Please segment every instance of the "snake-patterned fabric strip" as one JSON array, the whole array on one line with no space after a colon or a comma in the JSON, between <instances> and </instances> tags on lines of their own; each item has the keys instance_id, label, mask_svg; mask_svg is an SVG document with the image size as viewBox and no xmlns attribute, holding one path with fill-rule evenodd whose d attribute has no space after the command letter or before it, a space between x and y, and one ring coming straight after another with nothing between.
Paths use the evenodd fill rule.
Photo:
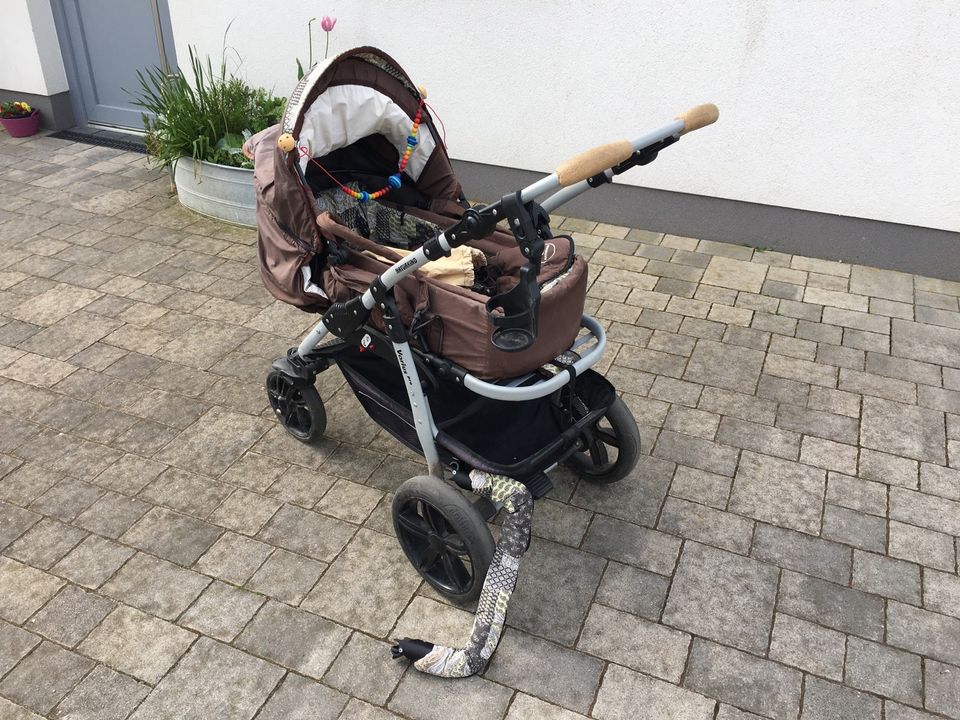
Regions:
<instances>
[{"instance_id":1,"label":"snake-patterned fabric strip","mask_svg":"<svg viewBox=\"0 0 960 720\"><path fill-rule=\"evenodd\" d=\"M419 671L442 677L467 677L481 671L489 661L499 642L505 622L508 605L516 584L520 559L529 546L533 513L533 499L526 486L507 477L474 470L470 474L473 492L502 504L508 514L504 521L499 540L481 592L469 645L459 649L436 645L420 640L402 639L394 647L394 657L409 657Z\"/></svg>"}]
</instances>

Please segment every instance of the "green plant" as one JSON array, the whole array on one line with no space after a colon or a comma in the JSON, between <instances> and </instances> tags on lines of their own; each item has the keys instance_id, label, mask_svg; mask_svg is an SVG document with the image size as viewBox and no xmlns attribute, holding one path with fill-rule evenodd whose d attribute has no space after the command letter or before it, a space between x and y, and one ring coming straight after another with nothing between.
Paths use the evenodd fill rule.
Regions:
<instances>
[{"instance_id":1,"label":"green plant","mask_svg":"<svg viewBox=\"0 0 960 720\"><path fill-rule=\"evenodd\" d=\"M7 119L20 118L29 117L34 111L28 103L20 101L14 101L4 104L0 104L0 117Z\"/></svg>"},{"instance_id":2,"label":"green plant","mask_svg":"<svg viewBox=\"0 0 960 720\"><path fill-rule=\"evenodd\" d=\"M141 89L135 95L134 103L146 111L143 115L147 148L151 156L161 165L169 164L183 156L225 165L250 168L253 164L242 154L241 145L251 135L279 121L286 101L261 88L254 88L241 78L227 71L225 53L216 69L209 57L203 62L193 48L189 47L189 55L193 78L192 84L181 69L170 75L156 67L137 72Z\"/></svg>"}]
</instances>

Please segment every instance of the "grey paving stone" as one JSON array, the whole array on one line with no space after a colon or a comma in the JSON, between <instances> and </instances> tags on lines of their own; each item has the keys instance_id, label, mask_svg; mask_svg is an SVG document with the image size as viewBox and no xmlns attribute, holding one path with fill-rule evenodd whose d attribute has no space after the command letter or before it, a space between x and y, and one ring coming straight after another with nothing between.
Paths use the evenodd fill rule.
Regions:
<instances>
[{"instance_id":1,"label":"grey paving stone","mask_svg":"<svg viewBox=\"0 0 960 720\"><path fill-rule=\"evenodd\" d=\"M627 523L602 515L596 515L583 543L583 549L604 557L640 567L664 575L671 575L675 567L681 544L680 539L674 536Z\"/></svg>"},{"instance_id":2,"label":"grey paving stone","mask_svg":"<svg viewBox=\"0 0 960 720\"><path fill-rule=\"evenodd\" d=\"M941 376L941 367L927 362L921 362L891 355L876 353L868 353L866 357L866 368L869 372L888 377L896 378L914 383L938 386Z\"/></svg>"},{"instance_id":3,"label":"grey paving stone","mask_svg":"<svg viewBox=\"0 0 960 720\"><path fill-rule=\"evenodd\" d=\"M5 554L12 558L42 569L48 569L65 555L86 537L86 532L45 516L5 550Z\"/></svg>"},{"instance_id":4,"label":"grey paving stone","mask_svg":"<svg viewBox=\"0 0 960 720\"><path fill-rule=\"evenodd\" d=\"M347 640L350 633L348 629L310 613L269 600L234 642L236 646L315 679L321 678Z\"/></svg>"},{"instance_id":5,"label":"grey paving stone","mask_svg":"<svg viewBox=\"0 0 960 720\"><path fill-rule=\"evenodd\" d=\"M121 536L120 541L181 565L191 565L209 548L222 533L221 529L197 519L176 513L165 508L155 507L146 514Z\"/></svg>"},{"instance_id":6,"label":"grey paving stone","mask_svg":"<svg viewBox=\"0 0 960 720\"><path fill-rule=\"evenodd\" d=\"M383 637L394 624L421 582L421 578L407 562L402 550L393 538L365 529L360 529L354 538L325 573L314 589L301 603L301 607L355 628Z\"/></svg>"},{"instance_id":7,"label":"grey paving stone","mask_svg":"<svg viewBox=\"0 0 960 720\"><path fill-rule=\"evenodd\" d=\"M902 302L911 303L913 299L913 277L909 274L854 265L851 269L850 282L850 291L854 293L879 297Z\"/></svg>"},{"instance_id":8,"label":"grey paving stone","mask_svg":"<svg viewBox=\"0 0 960 720\"><path fill-rule=\"evenodd\" d=\"M921 657L854 637L850 637L847 646L846 673L845 682L850 686L909 704L918 705L922 702Z\"/></svg>"},{"instance_id":9,"label":"grey paving stone","mask_svg":"<svg viewBox=\"0 0 960 720\"><path fill-rule=\"evenodd\" d=\"M112 538L117 538L125 532L150 509L150 505L139 500L110 491L106 493L83 512L74 520L74 524L87 530Z\"/></svg>"},{"instance_id":10,"label":"grey paving stone","mask_svg":"<svg viewBox=\"0 0 960 720\"><path fill-rule=\"evenodd\" d=\"M757 390L758 397L783 404L794 405L802 408L807 405L811 384L800 381L767 375L761 375Z\"/></svg>"},{"instance_id":11,"label":"grey paving stone","mask_svg":"<svg viewBox=\"0 0 960 720\"><path fill-rule=\"evenodd\" d=\"M269 545L229 532L223 534L197 561L194 566L199 571L241 586L251 577L270 555L273 550Z\"/></svg>"},{"instance_id":12,"label":"grey paving stone","mask_svg":"<svg viewBox=\"0 0 960 720\"><path fill-rule=\"evenodd\" d=\"M923 578L923 587L924 607L934 611L960 618L960 579L956 575L938 572L931 570L925 570Z\"/></svg>"},{"instance_id":13,"label":"grey paving stone","mask_svg":"<svg viewBox=\"0 0 960 720\"><path fill-rule=\"evenodd\" d=\"M179 624L203 634L229 643L236 637L265 601L263 597L215 580L203 593L180 617Z\"/></svg>"},{"instance_id":14,"label":"grey paving stone","mask_svg":"<svg viewBox=\"0 0 960 720\"><path fill-rule=\"evenodd\" d=\"M960 620L917 608L897 602L890 601L887 614L887 644L955 665L960 664Z\"/></svg>"},{"instance_id":15,"label":"grey paving stone","mask_svg":"<svg viewBox=\"0 0 960 720\"><path fill-rule=\"evenodd\" d=\"M136 720L143 720L176 717L214 717L241 720L249 719L263 703L283 677L283 670L264 661L207 638L200 638L174 670L168 674L131 717Z\"/></svg>"},{"instance_id":16,"label":"grey paving stone","mask_svg":"<svg viewBox=\"0 0 960 720\"><path fill-rule=\"evenodd\" d=\"M32 512L7 503L0 502L0 550L6 547L40 520L40 516Z\"/></svg>"},{"instance_id":17,"label":"grey paving stone","mask_svg":"<svg viewBox=\"0 0 960 720\"><path fill-rule=\"evenodd\" d=\"M782 573L778 605L778 610L843 632L877 640L883 639L884 617L884 602L882 598L787 570Z\"/></svg>"},{"instance_id":18,"label":"grey paving stone","mask_svg":"<svg viewBox=\"0 0 960 720\"><path fill-rule=\"evenodd\" d=\"M892 488L890 494L890 518L955 536L960 535L960 503L943 498L899 488Z\"/></svg>"},{"instance_id":19,"label":"grey paving stone","mask_svg":"<svg viewBox=\"0 0 960 720\"><path fill-rule=\"evenodd\" d=\"M939 496L954 500L960 500L960 470L951 469L923 462L920 467L920 488L922 492Z\"/></svg>"},{"instance_id":20,"label":"grey paving stone","mask_svg":"<svg viewBox=\"0 0 960 720\"><path fill-rule=\"evenodd\" d=\"M767 354L763 367L763 372L767 375L794 381L819 385L832 388L837 387L837 368L807 360L795 358L774 354Z\"/></svg>"},{"instance_id":21,"label":"grey paving stone","mask_svg":"<svg viewBox=\"0 0 960 720\"><path fill-rule=\"evenodd\" d=\"M99 590L104 594L153 615L169 620L175 619L198 597L210 581L207 577L142 553L137 553Z\"/></svg>"},{"instance_id":22,"label":"grey paving stone","mask_svg":"<svg viewBox=\"0 0 960 720\"><path fill-rule=\"evenodd\" d=\"M759 560L775 564L781 567L825 579L843 585L848 584L850 578L851 550L839 544L787 529L761 523L757 525L753 540L751 555Z\"/></svg>"},{"instance_id":23,"label":"grey paving stone","mask_svg":"<svg viewBox=\"0 0 960 720\"><path fill-rule=\"evenodd\" d=\"M778 570L774 567L713 548L688 542L685 546L672 584L663 615L663 623L743 649L759 653L767 649L777 591Z\"/></svg>"},{"instance_id":24,"label":"grey paving stone","mask_svg":"<svg viewBox=\"0 0 960 720\"><path fill-rule=\"evenodd\" d=\"M90 535L50 569L52 572L84 587L95 589L116 572L135 552L131 549L95 535Z\"/></svg>"},{"instance_id":25,"label":"grey paving stone","mask_svg":"<svg viewBox=\"0 0 960 720\"><path fill-rule=\"evenodd\" d=\"M860 448L859 475L865 479L914 489L918 488L918 467L919 463L915 460L872 450L865 448Z\"/></svg>"},{"instance_id":26,"label":"grey paving stone","mask_svg":"<svg viewBox=\"0 0 960 720\"><path fill-rule=\"evenodd\" d=\"M139 492L139 497L157 505L164 505L180 512L200 517L205 517L217 508L230 493L231 489L228 485L213 482L203 476L178 468L170 467Z\"/></svg>"},{"instance_id":27,"label":"grey paving stone","mask_svg":"<svg viewBox=\"0 0 960 720\"><path fill-rule=\"evenodd\" d=\"M827 504L824 510L823 521L821 533L824 538L844 543L865 550L882 553L886 551L887 531L887 522L882 518L865 514L852 510Z\"/></svg>"},{"instance_id":28,"label":"grey paving stone","mask_svg":"<svg viewBox=\"0 0 960 720\"><path fill-rule=\"evenodd\" d=\"M764 362L764 354L756 350L728 345L701 338L695 347L683 376L686 380L716 387L753 394Z\"/></svg>"},{"instance_id":29,"label":"grey paving stone","mask_svg":"<svg viewBox=\"0 0 960 720\"><path fill-rule=\"evenodd\" d=\"M591 715L601 720L656 720L667 718L674 720L709 720L714 717L715 701L701 695L613 664L606 671Z\"/></svg>"},{"instance_id":30,"label":"grey paving stone","mask_svg":"<svg viewBox=\"0 0 960 720\"><path fill-rule=\"evenodd\" d=\"M60 700L95 665L92 661L79 655L64 649L48 641L45 641L15 667L0 683L0 693L17 703L43 714L48 713Z\"/></svg>"},{"instance_id":31,"label":"grey paving stone","mask_svg":"<svg viewBox=\"0 0 960 720\"><path fill-rule=\"evenodd\" d=\"M159 453L157 459L170 464L215 476L219 475L270 428L267 422L246 415L215 407L199 419Z\"/></svg>"},{"instance_id":32,"label":"grey paving stone","mask_svg":"<svg viewBox=\"0 0 960 720\"><path fill-rule=\"evenodd\" d=\"M0 557L0 618L19 625L29 618L32 614L54 596L63 584L63 581L49 574L5 557Z\"/></svg>"},{"instance_id":33,"label":"grey paving stone","mask_svg":"<svg viewBox=\"0 0 960 720\"><path fill-rule=\"evenodd\" d=\"M346 705L349 697L321 684L293 674L288 674L279 688L270 698L257 716L257 720L332 720L338 717L365 717L339 713ZM374 714L366 717L379 717ZM387 717L386 711L380 711Z\"/></svg>"},{"instance_id":34,"label":"grey paving stone","mask_svg":"<svg viewBox=\"0 0 960 720\"><path fill-rule=\"evenodd\" d=\"M404 676L388 705L389 709L418 720L440 720L461 715L479 720L499 720L505 713L512 694L512 690L477 676L459 680L456 694L450 692L448 683L443 679L416 672L408 672Z\"/></svg>"},{"instance_id":35,"label":"grey paving stone","mask_svg":"<svg viewBox=\"0 0 960 720\"><path fill-rule=\"evenodd\" d=\"M596 601L617 609L654 621L659 620L665 601L670 582L670 578L626 565L611 561L607 565L596 595Z\"/></svg>"},{"instance_id":36,"label":"grey paving stone","mask_svg":"<svg viewBox=\"0 0 960 720\"><path fill-rule=\"evenodd\" d=\"M883 484L845 475L835 472L828 472L826 502L839 506L848 508L869 514L884 517L887 513L887 487Z\"/></svg>"},{"instance_id":37,"label":"grey paving stone","mask_svg":"<svg viewBox=\"0 0 960 720\"><path fill-rule=\"evenodd\" d=\"M41 642L41 638L27 631L0 620L0 678L10 670L37 645Z\"/></svg>"},{"instance_id":38,"label":"grey paving stone","mask_svg":"<svg viewBox=\"0 0 960 720\"><path fill-rule=\"evenodd\" d=\"M514 697L505 720L523 720L534 717L544 720L583 720L585 716L561 708L523 693L517 693Z\"/></svg>"},{"instance_id":39,"label":"grey paving stone","mask_svg":"<svg viewBox=\"0 0 960 720\"><path fill-rule=\"evenodd\" d=\"M800 434L777 429L769 426L727 417L721 420L716 440L721 443L790 460L797 460L800 449Z\"/></svg>"},{"instance_id":40,"label":"grey paving stone","mask_svg":"<svg viewBox=\"0 0 960 720\"><path fill-rule=\"evenodd\" d=\"M798 407L794 405L784 404L779 407L776 422L777 426L786 429L847 444L858 444L859 422L855 419L835 414Z\"/></svg>"},{"instance_id":41,"label":"grey paving stone","mask_svg":"<svg viewBox=\"0 0 960 720\"><path fill-rule=\"evenodd\" d=\"M60 519L65 522L70 522L101 496L104 491L96 486L82 481L68 478L56 484L33 502L30 507L33 511ZM78 462L78 458L74 455L71 459L72 463Z\"/></svg>"},{"instance_id":42,"label":"grey paving stone","mask_svg":"<svg viewBox=\"0 0 960 720\"><path fill-rule=\"evenodd\" d=\"M213 523L247 535L254 535L266 524L283 504L278 500L242 489L235 489L208 518Z\"/></svg>"},{"instance_id":43,"label":"grey paving stone","mask_svg":"<svg viewBox=\"0 0 960 720\"><path fill-rule=\"evenodd\" d=\"M852 689L808 675L806 684L802 711L800 716L801 720L878 720L881 716L881 703L879 699Z\"/></svg>"},{"instance_id":44,"label":"grey paving stone","mask_svg":"<svg viewBox=\"0 0 960 720\"><path fill-rule=\"evenodd\" d=\"M944 714L952 718L960 717L960 667L948 665L934 661L927 661L925 667L926 707L930 710Z\"/></svg>"},{"instance_id":45,"label":"grey paving stone","mask_svg":"<svg viewBox=\"0 0 960 720\"><path fill-rule=\"evenodd\" d=\"M96 477L93 482L105 488L128 495L134 495L144 488L165 470L167 466L165 464L142 458L136 455L129 454L122 457Z\"/></svg>"},{"instance_id":46,"label":"grey paving stone","mask_svg":"<svg viewBox=\"0 0 960 720\"><path fill-rule=\"evenodd\" d=\"M273 553L254 574L246 584L246 588L297 606L327 568L327 564L277 548Z\"/></svg>"},{"instance_id":47,"label":"grey paving stone","mask_svg":"<svg viewBox=\"0 0 960 720\"><path fill-rule=\"evenodd\" d=\"M342 550L355 531L355 526L336 519L289 505L283 505L258 534L261 540L322 561L329 562Z\"/></svg>"},{"instance_id":48,"label":"grey paving stone","mask_svg":"<svg viewBox=\"0 0 960 720\"><path fill-rule=\"evenodd\" d=\"M721 704L715 720L763 720L760 716L737 709L725 704Z\"/></svg>"},{"instance_id":49,"label":"grey paving stone","mask_svg":"<svg viewBox=\"0 0 960 720\"><path fill-rule=\"evenodd\" d=\"M603 662L587 655L560 647L530 635L511 630L504 635L497 651L497 661L491 664L484 674L486 678L524 691L553 703L580 712L588 712L593 702L603 669ZM542 663L545 656L552 659L549 664Z\"/></svg>"},{"instance_id":50,"label":"grey paving stone","mask_svg":"<svg viewBox=\"0 0 960 720\"><path fill-rule=\"evenodd\" d=\"M537 519L532 532L540 537L573 547L578 547L582 541L593 515L591 512L574 507L570 505L552 500L548 497L537 501L536 511Z\"/></svg>"},{"instance_id":51,"label":"grey paving stone","mask_svg":"<svg viewBox=\"0 0 960 720\"><path fill-rule=\"evenodd\" d=\"M905 405L877 398L865 397L863 404L863 421L861 441L865 447L882 450L914 459L940 463L945 463L944 444L944 423L942 413L914 406Z\"/></svg>"},{"instance_id":52,"label":"grey paving stone","mask_svg":"<svg viewBox=\"0 0 960 720\"><path fill-rule=\"evenodd\" d=\"M677 467L669 492L671 496L705 504L718 509L726 509L732 483L730 477L715 474L681 465Z\"/></svg>"},{"instance_id":53,"label":"grey paving stone","mask_svg":"<svg viewBox=\"0 0 960 720\"><path fill-rule=\"evenodd\" d=\"M699 407L708 411L766 425L772 425L776 417L776 403L750 395L707 386L705 387L700 399Z\"/></svg>"},{"instance_id":54,"label":"grey paving stone","mask_svg":"<svg viewBox=\"0 0 960 720\"><path fill-rule=\"evenodd\" d=\"M577 647L586 652L672 682L679 682L685 664L691 636L594 603L585 622Z\"/></svg>"},{"instance_id":55,"label":"grey paving stone","mask_svg":"<svg viewBox=\"0 0 960 720\"><path fill-rule=\"evenodd\" d=\"M641 456L636 467L624 484L605 485L581 482L571 500L572 504L631 522L653 525L668 490L675 468L674 463L647 456Z\"/></svg>"},{"instance_id":56,"label":"grey paving stone","mask_svg":"<svg viewBox=\"0 0 960 720\"><path fill-rule=\"evenodd\" d=\"M50 717L61 720L124 720L150 692L150 687L101 665L88 674L53 711Z\"/></svg>"},{"instance_id":57,"label":"grey paving stone","mask_svg":"<svg viewBox=\"0 0 960 720\"><path fill-rule=\"evenodd\" d=\"M960 364L960 330L897 319L892 319L892 354L900 357L955 367Z\"/></svg>"},{"instance_id":58,"label":"grey paving stone","mask_svg":"<svg viewBox=\"0 0 960 720\"><path fill-rule=\"evenodd\" d=\"M430 629L431 641L450 647L463 647L469 641L474 619L473 615L468 611L447 603L439 594L429 588L425 588L424 595L415 596L390 633L390 638L419 637L425 634L425 627Z\"/></svg>"},{"instance_id":59,"label":"grey paving stone","mask_svg":"<svg viewBox=\"0 0 960 720\"><path fill-rule=\"evenodd\" d=\"M197 635L193 633L129 607L120 605L80 644L78 650L88 656L147 683L156 684L192 644Z\"/></svg>"},{"instance_id":60,"label":"grey paving stone","mask_svg":"<svg viewBox=\"0 0 960 720\"><path fill-rule=\"evenodd\" d=\"M846 637L842 633L781 613L776 613L769 652L770 659L808 672L839 681L843 680Z\"/></svg>"},{"instance_id":61,"label":"grey paving stone","mask_svg":"<svg viewBox=\"0 0 960 720\"><path fill-rule=\"evenodd\" d=\"M676 463L728 476L733 475L737 461L737 449L692 436L675 433L664 429L660 434L653 452L658 457L670 460Z\"/></svg>"},{"instance_id":62,"label":"grey paving stone","mask_svg":"<svg viewBox=\"0 0 960 720\"><path fill-rule=\"evenodd\" d=\"M743 451L732 489L729 506L731 511L773 524L809 533L819 532L826 481L826 473L800 464L750 452Z\"/></svg>"},{"instance_id":63,"label":"grey paving stone","mask_svg":"<svg viewBox=\"0 0 960 720\"><path fill-rule=\"evenodd\" d=\"M800 454L800 462L808 465L851 475L856 475L857 469L858 447L851 445L847 445L815 437L807 436L803 438Z\"/></svg>"},{"instance_id":64,"label":"grey paving stone","mask_svg":"<svg viewBox=\"0 0 960 720\"><path fill-rule=\"evenodd\" d=\"M602 575L604 560L593 555L535 538L524 558L524 570L520 574L512 600L508 624L514 627L567 646L574 644ZM565 591L559 595L551 589L562 586ZM541 612L547 604L552 608L550 613Z\"/></svg>"},{"instance_id":65,"label":"grey paving stone","mask_svg":"<svg viewBox=\"0 0 960 720\"><path fill-rule=\"evenodd\" d=\"M112 601L68 584L27 622L26 628L62 645L74 647L107 615L111 612L115 605Z\"/></svg>"},{"instance_id":66,"label":"grey paving stone","mask_svg":"<svg viewBox=\"0 0 960 720\"><path fill-rule=\"evenodd\" d=\"M853 562L853 587L868 592L915 605L920 605L921 595L920 570L918 565L882 555L855 550Z\"/></svg>"},{"instance_id":67,"label":"grey paving stone","mask_svg":"<svg viewBox=\"0 0 960 720\"><path fill-rule=\"evenodd\" d=\"M738 553L745 554L749 552L754 523L740 516L716 510L705 505L669 497L664 504L658 524L660 530Z\"/></svg>"},{"instance_id":68,"label":"grey paving stone","mask_svg":"<svg viewBox=\"0 0 960 720\"><path fill-rule=\"evenodd\" d=\"M956 557L953 539L948 535L891 520L889 524L889 554L894 557L914 562L924 566L952 572L956 570Z\"/></svg>"},{"instance_id":69,"label":"grey paving stone","mask_svg":"<svg viewBox=\"0 0 960 720\"><path fill-rule=\"evenodd\" d=\"M797 671L743 652L704 640L695 638L683 686L730 704L778 720L795 720L800 707L801 689L801 673Z\"/></svg>"},{"instance_id":70,"label":"grey paving stone","mask_svg":"<svg viewBox=\"0 0 960 720\"><path fill-rule=\"evenodd\" d=\"M384 704L392 693L404 672L404 665L393 660L390 655L389 644L358 632L355 632L324 677L324 682L328 685L356 697L362 698L378 705Z\"/></svg>"}]
</instances>

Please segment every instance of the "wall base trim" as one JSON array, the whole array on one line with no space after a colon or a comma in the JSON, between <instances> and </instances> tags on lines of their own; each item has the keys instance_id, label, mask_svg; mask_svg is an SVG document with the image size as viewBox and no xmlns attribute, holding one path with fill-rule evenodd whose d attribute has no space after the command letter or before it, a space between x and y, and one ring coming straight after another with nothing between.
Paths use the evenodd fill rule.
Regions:
<instances>
[{"instance_id":1,"label":"wall base trim","mask_svg":"<svg viewBox=\"0 0 960 720\"><path fill-rule=\"evenodd\" d=\"M960 233L908 225L640 187L615 183L585 194L563 206L558 212L564 215L672 234L744 245L913 273L952 280L960 280ZM522 188L541 177L540 173L464 161L454 160L453 165L470 199L495 199L508 192Z\"/></svg>"}]
</instances>

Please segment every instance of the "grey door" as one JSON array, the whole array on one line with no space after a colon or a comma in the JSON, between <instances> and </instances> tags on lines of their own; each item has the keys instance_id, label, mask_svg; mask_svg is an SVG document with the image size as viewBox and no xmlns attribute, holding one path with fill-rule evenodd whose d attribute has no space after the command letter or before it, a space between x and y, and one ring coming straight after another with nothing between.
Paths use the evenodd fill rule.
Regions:
<instances>
[{"instance_id":1,"label":"grey door","mask_svg":"<svg viewBox=\"0 0 960 720\"><path fill-rule=\"evenodd\" d=\"M176 67L166 0L55 0L53 6L61 48L67 73L74 113L79 125L88 123L142 129L141 110L133 105L130 92L139 89L137 70L153 66L169 71Z\"/></svg>"}]
</instances>

